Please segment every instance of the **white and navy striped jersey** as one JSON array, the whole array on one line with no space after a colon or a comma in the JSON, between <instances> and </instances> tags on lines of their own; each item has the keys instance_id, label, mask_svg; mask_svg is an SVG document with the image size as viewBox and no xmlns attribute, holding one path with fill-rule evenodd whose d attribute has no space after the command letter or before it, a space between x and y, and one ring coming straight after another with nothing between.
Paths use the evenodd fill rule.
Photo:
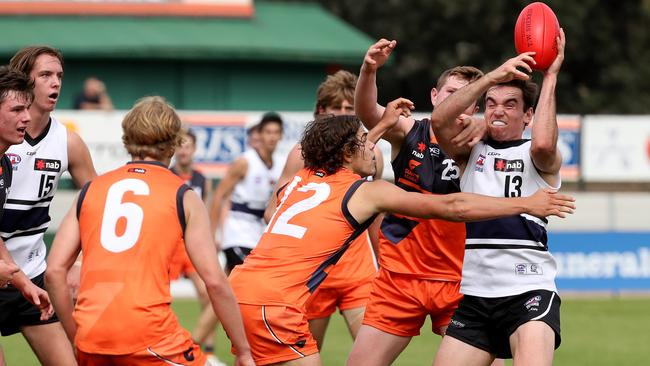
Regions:
<instances>
[{"instance_id":1,"label":"white and navy striped jersey","mask_svg":"<svg viewBox=\"0 0 650 366\"><path fill-rule=\"evenodd\" d=\"M504 218L471 223L467 223L467 234L461 286L461 293L481 297L498 297L516 295L527 291L539 289L555 291L556 262L548 250L546 226L548 220L523 214ZM461 179L461 191L497 197L524 197L533 195L539 188L552 188L559 189L561 183L556 187L550 187L539 174L532 161L530 154L531 140L517 140L504 142L481 142L473 148L464 173Z\"/></svg>"},{"instance_id":2,"label":"white and navy striped jersey","mask_svg":"<svg viewBox=\"0 0 650 366\"><path fill-rule=\"evenodd\" d=\"M254 149L248 149L242 156L249 162L245 177L234 188L231 199L231 208L223 226L223 232L222 249L238 247L254 248L262 235L266 225L263 219L264 211L275 186L281 174L282 166L275 163L269 168Z\"/></svg>"},{"instance_id":3,"label":"white and navy striped jersey","mask_svg":"<svg viewBox=\"0 0 650 366\"><path fill-rule=\"evenodd\" d=\"M32 278L44 272L46 267L45 259L46 251L43 237L50 223L49 207L56 191L61 174L68 169L67 140L67 134L66 127L55 119L51 117L47 127L41 135L35 138L26 135L23 143L11 146L6 154L12 162L13 170L13 181L5 206L4 214L0 224L0 234L15 262L28 277Z\"/></svg>"}]
</instances>

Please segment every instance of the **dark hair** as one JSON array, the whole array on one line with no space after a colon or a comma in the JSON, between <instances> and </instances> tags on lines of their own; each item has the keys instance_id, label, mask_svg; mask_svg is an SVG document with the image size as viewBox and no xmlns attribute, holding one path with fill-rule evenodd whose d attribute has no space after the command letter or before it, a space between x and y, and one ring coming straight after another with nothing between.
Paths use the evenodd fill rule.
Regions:
<instances>
[{"instance_id":1,"label":"dark hair","mask_svg":"<svg viewBox=\"0 0 650 366\"><path fill-rule=\"evenodd\" d=\"M283 130L283 121L279 114L275 112L266 112L262 117L256 128L260 131L268 124L271 123L275 123L279 125L281 130Z\"/></svg>"},{"instance_id":2,"label":"dark hair","mask_svg":"<svg viewBox=\"0 0 650 366\"><path fill-rule=\"evenodd\" d=\"M361 125L360 121L356 116L348 115L335 116L327 115L319 116L313 121L308 123L306 127L300 142L301 146L301 153L305 163L305 168L313 170L323 170L328 174L332 174L341 169L344 163L346 154L352 155L362 146L362 142L358 140L357 133Z\"/></svg>"},{"instance_id":3,"label":"dark hair","mask_svg":"<svg viewBox=\"0 0 650 366\"><path fill-rule=\"evenodd\" d=\"M11 58L9 67L13 69L21 72L27 75L31 73L37 58L41 55L46 54L57 58L63 68L63 55L59 50L48 46L29 46L20 50Z\"/></svg>"},{"instance_id":4,"label":"dark hair","mask_svg":"<svg viewBox=\"0 0 650 366\"><path fill-rule=\"evenodd\" d=\"M26 74L11 69L6 66L0 66L0 103L3 103L9 92L14 91L19 95L17 96L24 98L30 105L34 98L34 83Z\"/></svg>"},{"instance_id":5,"label":"dark hair","mask_svg":"<svg viewBox=\"0 0 650 366\"><path fill-rule=\"evenodd\" d=\"M497 86L509 86L517 88L521 90L523 99L524 106L524 112L530 108L534 108L536 104L537 100L538 88L537 84L529 80L523 80L516 79L503 83L497 84Z\"/></svg>"},{"instance_id":6,"label":"dark hair","mask_svg":"<svg viewBox=\"0 0 650 366\"><path fill-rule=\"evenodd\" d=\"M436 87L439 91L450 77L454 76L460 79L466 80L471 83L477 80L483 76L483 72L480 70L472 66L458 66L445 70L439 77L437 81Z\"/></svg>"}]
</instances>

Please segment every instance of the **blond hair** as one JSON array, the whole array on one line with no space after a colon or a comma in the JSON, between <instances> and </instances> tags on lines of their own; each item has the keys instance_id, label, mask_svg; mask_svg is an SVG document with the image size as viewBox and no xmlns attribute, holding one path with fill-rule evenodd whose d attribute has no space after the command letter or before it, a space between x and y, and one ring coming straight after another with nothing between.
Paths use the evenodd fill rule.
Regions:
<instances>
[{"instance_id":1,"label":"blond hair","mask_svg":"<svg viewBox=\"0 0 650 366\"><path fill-rule=\"evenodd\" d=\"M143 159L147 157L159 160L169 159L182 141L181 122L180 118L173 108L164 98L157 96L143 98L137 101L133 108L129 111L122 122L123 133L122 142L131 156Z\"/></svg>"},{"instance_id":2,"label":"blond hair","mask_svg":"<svg viewBox=\"0 0 650 366\"><path fill-rule=\"evenodd\" d=\"M340 70L337 72L328 76L324 82L319 85L316 95L316 104L314 112L314 116L318 114L320 109L325 109L329 106L339 105L344 101L354 104L355 89L357 81L357 76L345 70Z\"/></svg>"}]
</instances>

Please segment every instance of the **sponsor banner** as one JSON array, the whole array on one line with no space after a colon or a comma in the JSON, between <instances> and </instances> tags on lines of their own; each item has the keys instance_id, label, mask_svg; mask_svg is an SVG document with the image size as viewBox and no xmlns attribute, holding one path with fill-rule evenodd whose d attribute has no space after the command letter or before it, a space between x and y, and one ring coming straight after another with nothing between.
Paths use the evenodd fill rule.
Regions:
<instances>
[{"instance_id":1,"label":"sponsor banner","mask_svg":"<svg viewBox=\"0 0 650 366\"><path fill-rule=\"evenodd\" d=\"M240 17L249 18L253 16L254 12L253 0L112 0L108 1L86 0L0 0L0 15L75 15L98 16L185 16L212 17Z\"/></svg>"},{"instance_id":2,"label":"sponsor banner","mask_svg":"<svg viewBox=\"0 0 650 366\"><path fill-rule=\"evenodd\" d=\"M558 148L562 155L562 165L560 173L563 181L577 181L580 176L580 168L581 160L580 155L581 133L581 117L576 115L560 115L557 117L559 130L558 139ZM524 133L524 138L531 138L531 129L529 126Z\"/></svg>"},{"instance_id":3,"label":"sponsor banner","mask_svg":"<svg viewBox=\"0 0 650 366\"><path fill-rule=\"evenodd\" d=\"M583 126L582 161L582 179L587 182L650 182L650 116L585 116Z\"/></svg>"},{"instance_id":4,"label":"sponsor banner","mask_svg":"<svg viewBox=\"0 0 650 366\"><path fill-rule=\"evenodd\" d=\"M178 111L181 118L197 136L197 149L194 157L198 169L213 178L222 176L231 162L244 152L246 145L246 129L260 121L263 112L196 112ZM129 161L130 157L123 146L121 122L127 111L102 112L98 111L62 111L56 111L55 116L70 129L78 133L88 146L96 169L99 174L116 168ZM284 135L276 150L274 160L283 165L289 152L300 138L307 122L313 118L310 112L281 112L280 114L284 121ZM390 164L386 158L385 163Z\"/></svg>"},{"instance_id":5,"label":"sponsor banner","mask_svg":"<svg viewBox=\"0 0 650 366\"><path fill-rule=\"evenodd\" d=\"M558 267L558 273L556 281L559 290L596 291L650 291L650 232L625 233L617 232L561 233L549 233L550 248L556 260Z\"/></svg>"}]
</instances>

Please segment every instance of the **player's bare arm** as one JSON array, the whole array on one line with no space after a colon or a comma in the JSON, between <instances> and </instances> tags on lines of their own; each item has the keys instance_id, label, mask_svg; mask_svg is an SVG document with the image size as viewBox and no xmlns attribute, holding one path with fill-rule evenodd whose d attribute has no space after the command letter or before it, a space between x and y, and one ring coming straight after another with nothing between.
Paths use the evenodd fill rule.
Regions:
<instances>
[{"instance_id":1,"label":"player's bare arm","mask_svg":"<svg viewBox=\"0 0 650 366\"><path fill-rule=\"evenodd\" d=\"M528 63L534 63L531 51L508 60L503 64L474 82L469 84L450 95L432 112L431 123L438 142L446 153L450 155L463 170L471 149L469 145L458 145L460 135L465 127L472 122L474 118L461 114L492 86L515 79L527 80L531 77L520 69L523 69L529 73L533 71Z\"/></svg>"},{"instance_id":2,"label":"player's bare arm","mask_svg":"<svg viewBox=\"0 0 650 366\"><path fill-rule=\"evenodd\" d=\"M45 275L45 283L55 309L63 327L70 341L74 343L74 339L76 332L76 324L72 315L74 307L70 294L70 290L67 281L67 275L69 270L73 265L81 250L80 242L79 225L76 214L77 199L75 199L69 210L58 229L49 254L47 262L47 269Z\"/></svg>"},{"instance_id":3,"label":"player's bare arm","mask_svg":"<svg viewBox=\"0 0 650 366\"><path fill-rule=\"evenodd\" d=\"M53 315L53 309L47 292L37 286L20 270L14 272L11 280L11 284L20 291L24 298L41 310L41 320L47 320ZM0 245L0 259L9 264L16 266L16 264L10 254L3 242Z\"/></svg>"},{"instance_id":4,"label":"player's bare arm","mask_svg":"<svg viewBox=\"0 0 650 366\"><path fill-rule=\"evenodd\" d=\"M298 171L304 167L304 162L299 143L294 145L294 146L290 151L280 177L267 204L264 214L264 220L268 223L271 219L276 209L277 203L277 191L289 182Z\"/></svg>"},{"instance_id":5,"label":"player's bare arm","mask_svg":"<svg viewBox=\"0 0 650 366\"><path fill-rule=\"evenodd\" d=\"M14 262L10 255L8 257L3 253L9 254L6 248L4 241L0 239L0 287L4 287L10 282L11 282L15 274L20 271L19 267Z\"/></svg>"},{"instance_id":6,"label":"player's bare arm","mask_svg":"<svg viewBox=\"0 0 650 366\"><path fill-rule=\"evenodd\" d=\"M388 103L379 122L368 132L366 140L374 145L372 147L374 150L374 146L384 135L398 124L401 116L407 117L411 117L411 112L414 108L413 102L405 98L399 98Z\"/></svg>"},{"instance_id":7,"label":"player's bare arm","mask_svg":"<svg viewBox=\"0 0 650 366\"><path fill-rule=\"evenodd\" d=\"M68 169L76 186L80 188L85 184L97 176L87 145L83 141L77 133L67 130L68 144L67 148L68 154Z\"/></svg>"},{"instance_id":8,"label":"player's bare arm","mask_svg":"<svg viewBox=\"0 0 650 366\"><path fill-rule=\"evenodd\" d=\"M564 59L565 39L564 32L560 28L560 35L556 40L558 49L558 53L554 61L544 74L543 81L535 114L535 121L532 127L531 156L536 168L547 183L553 186L557 186L558 174L561 164L561 155L557 147L558 131L556 111L556 99L555 92L557 81L557 77Z\"/></svg>"},{"instance_id":9,"label":"player's bare arm","mask_svg":"<svg viewBox=\"0 0 650 366\"><path fill-rule=\"evenodd\" d=\"M221 321L225 330L237 353L237 365L254 365L250 351L250 347L245 335L239 307L222 268L219 263L216 252L214 251L213 236L210 231L210 224L204 204L195 192L187 191L183 197L183 201L187 225L184 234L186 249L192 263L203 280L215 313Z\"/></svg>"},{"instance_id":10,"label":"player's bare arm","mask_svg":"<svg viewBox=\"0 0 650 366\"><path fill-rule=\"evenodd\" d=\"M230 197L235 187L245 176L248 169L248 164L245 158L237 158L230 166L226 173L217 186L214 192L210 206L210 210L209 214L210 220L210 227L213 234L215 233L219 224L223 210L222 209L223 205Z\"/></svg>"},{"instance_id":11,"label":"player's bare arm","mask_svg":"<svg viewBox=\"0 0 650 366\"><path fill-rule=\"evenodd\" d=\"M382 116L385 108L377 103L377 95L376 76L378 68L384 65L390 55L397 44L395 40L390 41L385 39L381 39L369 48L364 58L364 62L361 68L355 91L355 112L366 128L371 129L378 123ZM390 142L395 155L399 149L403 140L408 132L412 127L414 123L413 119L409 117L400 119L399 123L388 131L383 138Z\"/></svg>"},{"instance_id":12,"label":"player's bare arm","mask_svg":"<svg viewBox=\"0 0 650 366\"><path fill-rule=\"evenodd\" d=\"M378 212L390 212L413 217L441 219L460 222L485 220L515 215L524 213L539 217L554 216L562 217L573 212L575 208L573 197L545 189L537 191L533 196L512 198L499 198L467 193L457 193L446 195L426 195L405 191L390 183L383 181L378 181L363 184L350 199L348 206L353 217L361 222Z\"/></svg>"}]
</instances>

